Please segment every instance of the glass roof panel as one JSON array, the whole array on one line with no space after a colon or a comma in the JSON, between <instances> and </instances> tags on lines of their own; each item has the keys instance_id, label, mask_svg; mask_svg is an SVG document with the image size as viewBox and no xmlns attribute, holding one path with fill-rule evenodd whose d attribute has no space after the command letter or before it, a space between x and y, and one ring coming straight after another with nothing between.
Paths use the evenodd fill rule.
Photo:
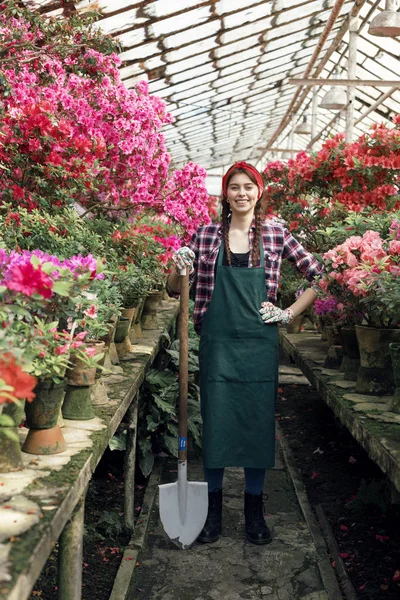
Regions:
<instances>
[{"instance_id":1,"label":"glass roof panel","mask_svg":"<svg viewBox=\"0 0 400 600\"><path fill-rule=\"evenodd\" d=\"M281 132L280 126L298 89L287 82L290 77L302 77L314 52L331 13L335 0L248 0L184 0L83 0L74 3L76 10L83 13L95 7L101 15L96 25L103 31L117 37L122 45L121 77L129 88L141 77L148 78L150 92L164 98L176 121L163 129L175 165L198 159L206 168L226 165L238 158L251 158L255 164L274 135L272 146L285 147L288 143L291 126L287 121ZM318 77L330 78L336 65L340 66L340 77L345 78L348 46L347 19L350 10L360 8L360 33L358 41L357 77L367 79L396 79L400 68L400 39L371 37L368 33L369 12L373 4L372 0L346 0L311 70L311 77L324 59L323 67L318 70ZM400 110L400 90L396 90L355 127L355 134L366 131L375 120L386 120ZM389 89L376 86L360 87L356 88L354 118L358 118ZM318 131L323 131L316 149L328 135L345 128L345 118L338 118L329 126L336 112L318 110ZM62 16L64 9L64 0L26 0L25 4L31 8ZM311 112L311 88L306 95L301 87L301 101L294 119L296 124L304 111ZM305 148L310 140L305 136L295 136L295 148ZM319 100L325 94L329 85L318 87Z\"/></svg>"}]
</instances>

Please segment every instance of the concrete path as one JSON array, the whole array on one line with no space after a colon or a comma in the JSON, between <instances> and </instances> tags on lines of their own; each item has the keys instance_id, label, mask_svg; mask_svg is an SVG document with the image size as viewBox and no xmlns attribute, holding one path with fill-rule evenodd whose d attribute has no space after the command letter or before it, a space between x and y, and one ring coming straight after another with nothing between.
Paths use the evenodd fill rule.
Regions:
<instances>
[{"instance_id":1,"label":"concrete path","mask_svg":"<svg viewBox=\"0 0 400 600\"><path fill-rule=\"evenodd\" d=\"M292 468L287 466L282 451L278 446L276 467L268 472L265 487L267 520L273 535L273 543L261 547L250 544L246 539L244 531L243 500L244 483L242 469L226 469L224 484L223 534L217 543L204 545L197 543L188 551L179 550L165 538L158 516L158 505L156 500L151 511L144 545L139 553L127 596L129 600L137 599L154 600L252 600L260 599L273 600L334 600L341 598L323 541L313 519L310 506L304 506L305 497L300 488L295 491ZM175 463L167 460L162 475L162 483L176 480ZM189 480L202 480L201 461L191 459ZM324 574L325 588L320 574ZM309 525L305 521L303 514L307 517Z\"/></svg>"}]
</instances>

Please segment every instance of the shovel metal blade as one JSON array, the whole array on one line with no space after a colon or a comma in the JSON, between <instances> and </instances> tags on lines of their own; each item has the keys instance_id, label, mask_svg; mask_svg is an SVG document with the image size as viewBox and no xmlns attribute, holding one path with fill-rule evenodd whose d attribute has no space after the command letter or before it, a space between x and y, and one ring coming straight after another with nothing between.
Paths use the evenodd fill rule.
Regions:
<instances>
[{"instance_id":1,"label":"shovel metal blade","mask_svg":"<svg viewBox=\"0 0 400 600\"><path fill-rule=\"evenodd\" d=\"M177 480L178 482L159 485L159 496L160 518L165 532L172 542L182 549L187 549L194 543L201 531L206 521L208 509L208 484L205 482L190 482Z\"/></svg>"}]
</instances>

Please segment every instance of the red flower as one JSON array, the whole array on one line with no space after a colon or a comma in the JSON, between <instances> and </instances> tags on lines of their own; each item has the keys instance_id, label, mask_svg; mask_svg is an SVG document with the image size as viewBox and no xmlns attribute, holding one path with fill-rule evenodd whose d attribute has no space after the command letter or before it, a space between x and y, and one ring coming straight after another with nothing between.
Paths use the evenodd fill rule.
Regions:
<instances>
[{"instance_id":1,"label":"red flower","mask_svg":"<svg viewBox=\"0 0 400 600\"><path fill-rule=\"evenodd\" d=\"M52 294L53 283L50 277L42 271L41 266L39 266L36 270L30 261L25 263L26 264L16 265L10 268L4 282L7 288L22 293L27 296L32 296L35 292L46 298L50 298Z\"/></svg>"},{"instance_id":2,"label":"red flower","mask_svg":"<svg viewBox=\"0 0 400 600\"><path fill-rule=\"evenodd\" d=\"M10 353L5 353L0 358L0 378L8 385L13 387L12 395L19 399L25 399L30 403L35 397L33 390L37 382L35 377L27 373L17 364L16 364L14 355ZM6 397L2 396L0 390L0 404L9 401Z\"/></svg>"},{"instance_id":3,"label":"red flower","mask_svg":"<svg viewBox=\"0 0 400 600\"><path fill-rule=\"evenodd\" d=\"M15 184L15 185L12 186L13 198L16 200L20 200L24 198L24 190L19 186Z\"/></svg>"}]
</instances>

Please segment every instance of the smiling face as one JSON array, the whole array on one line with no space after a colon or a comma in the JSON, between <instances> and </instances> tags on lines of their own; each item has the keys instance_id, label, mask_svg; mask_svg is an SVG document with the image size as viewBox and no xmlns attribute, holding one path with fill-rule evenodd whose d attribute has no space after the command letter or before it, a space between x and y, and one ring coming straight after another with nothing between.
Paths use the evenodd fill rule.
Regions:
<instances>
[{"instance_id":1,"label":"smiling face","mask_svg":"<svg viewBox=\"0 0 400 600\"><path fill-rule=\"evenodd\" d=\"M230 179L227 188L227 200L233 213L240 215L244 215L253 212L259 197L259 188L250 178L246 173L235 173Z\"/></svg>"}]
</instances>

